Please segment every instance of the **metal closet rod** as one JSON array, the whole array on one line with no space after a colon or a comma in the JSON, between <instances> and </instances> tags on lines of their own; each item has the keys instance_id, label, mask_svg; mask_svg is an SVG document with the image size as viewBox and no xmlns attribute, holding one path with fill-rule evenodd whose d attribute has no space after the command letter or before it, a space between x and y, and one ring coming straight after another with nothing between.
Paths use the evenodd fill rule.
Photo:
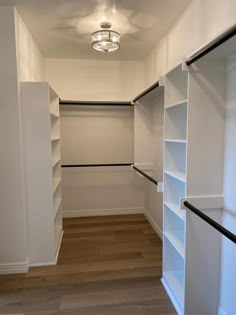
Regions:
<instances>
[{"instance_id":1,"label":"metal closet rod","mask_svg":"<svg viewBox=\"0 0 236 315\"><path fill-rule=\"evenodd\" d=\"M118 106L133 107L134 105L130 102L120 101L122 102L108 101L80 101L62 100L60 98L59 103L61 105L69 105L84 106L82 105L91 106Z\"/></svg>"},{"instance_id":2,"label":"metal closet rod","mask_svg":"<svg viewBox=\"0 0 236 315\"><path fill-rule=\"evenodd\" d=\"M186 65L189 66L198 60L224 43L231 38L236 35L236 25L235 25L223 34L220 36L214 41L205 47L201 49L201 50L191 57L186 61Z\"/></svg>"},{"instance_id":3,"label":"metal closet rod","mask_svg":"<svg viewBox=\"0 0 236 315\"><path fill-rule=\"evenodd\" d=\"M137 101L149 93L156 88L159 87L159 81L156 82L146 89L141 93L137 96L136 97L133 101L133 103L137 102Z\"/></svg>"},{"instance_id":4,"label":"metal closet rod","mask_svg":"<svg viewBox=\"0 0 236 315\"><path fill-rule=\"evenodd\" d=\"M184 206L186 207L193 212L218 231L229 239L233 242L236 243L236 235L231 232L215 221L198 209L191 204L187 201L184 201Z\"/></svg>"},{"instance_id":5,"label":"metal closet rod","mask_svg":"<svg viewBox=\"0 0 236 315\"><path fill-rule=\"evenodd\" d=\"M120 166L130 166L134 164L132 163L114 163L108 164L104 163L106 164L65 164L60 166L63 168L77 168L75 167L79 168L94 167L103 167Z\"/></svg>"},{"instance_id":6,"label":"metal closet rod","mask_svg":"<svg viewBox=\"0 0 236 315\"><path fill-rule=\"evenodd\" d=\"M146 173L135 166L133 164L133 169L135 170L146 178L150 181L156 185L158 185L158 182L153 178L147 174Z\"/></svg>"}]
</instances>

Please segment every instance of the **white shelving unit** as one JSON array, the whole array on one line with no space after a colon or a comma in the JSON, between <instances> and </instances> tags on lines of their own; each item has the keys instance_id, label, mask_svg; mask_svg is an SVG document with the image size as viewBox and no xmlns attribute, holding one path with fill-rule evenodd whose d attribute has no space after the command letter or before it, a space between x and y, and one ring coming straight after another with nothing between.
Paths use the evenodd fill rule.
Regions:
<instances>
[{"instance_id":1,"label":"white shelving unit","mask_svg":"<svg viewBox=\"0 0 236 315\"><path fill-rule=\"evenodd\" d=\"M29 240L30 265L35 266L56 264L63 232L62 227L62 208L61 185L61 154L60 131L59 98L48 84L43 82L21 82L21 89L22 124L23 146L23 153L25 172L26 201L28 212L29 232L28 230Z\"/></svg>"},{"instance_id":2,"label":"white shelving unit","mask_svg":"<svg viewBox=\"0 0 236 315\"><path fill-rule=\"evenodd\" d=\"M219 278L219 263L217 259L220 251L220 242L216 236L213 242L216 246L215 254L202 255L207 250L213 231L206 228L203 223L193 214L182 209L181 199L195 196L207 198L221 195L223 190L222 186L224 134L223 103L223 82L219 78L223 73L218 61L200 61L188 71L182 69L182 64L167 73L165 83L164 141L164 186L163 209L164 214L163 223L164 227L163 236L163 273L162 282L174 305L179 315L207 314L214 315L217 297L216 289ZM203 296L208 296L210 291L211 306ZM217 142L215 136L216 129L218 135ZM216 103L213 91L218 98ZM221 209L214 209L218 214ZM210 271L206 266L213 266Z\"/></svg>"}]
</instances>

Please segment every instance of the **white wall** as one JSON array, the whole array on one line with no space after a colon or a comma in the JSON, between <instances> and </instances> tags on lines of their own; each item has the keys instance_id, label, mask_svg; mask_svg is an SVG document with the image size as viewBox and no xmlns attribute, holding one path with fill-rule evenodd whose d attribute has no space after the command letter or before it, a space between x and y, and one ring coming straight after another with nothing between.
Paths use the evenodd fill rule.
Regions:
<instances>
[{"instance_id":1,"label":"white wall","mask_svg":"<svg viewBox=\"0 0 236 315\"><path fill-rule=\"evenodd\" d=\"M38 47L26 26L17 11L15 9L16 36L17 60L18 69L19 81L44 81L44 60L42 55Z\"/></svg>"},{"instance_id":2,"label":"white wall","mask_svg":"<svg viewBox=\"0 0 236 315\"><path fill-rule=\"evenodd\" d=\"M160 87L151 92L151 93L140 99L135 105L135 137L134 141L135 151L134 158L135 164L144 170L152 170L151 174L158 182L162 182L163 172L163 128L164 116L163 118L164 110L164 89ZM157 233L162 237L162 224L163 218L162 193L158 193L156 185L144 178L144 204L145 214L148 219Z\"/></svg>"},{"instance_id":3,"label":"white wall","mask_svg":"<svg viewBox=\"0 0 236 315\"><path fill-rule=\"evenodd\" d=\"M72 106L68 107L61 107L60 113L61 117L62 159L62 164L90 164L133 163L134 157L134 112L132 107L85 107L87 106L79 107ZM63 168L62 176L63 180L63 201L64 217L76 216L108 214L130 213L143 211L143 183L132 170L130 166L125 167L73 168Z\"/></svg>"},{"instance_id":4,"label":"white wall","mask_svg":"<svg viewBox=\"0 0 236 315\"><path fill-rule=\"evenodd\" d=\"M143 63L135 61L108 61L86 60L47 59L45 63L46 67L46 79L62 99L73 100L114 101L131 101L144 87ZM121 111L106 111L99 109L94 111L83 113L83 117L79 117L76 112L70 111L71 118L66 117L65 112L61 110L62 118L61 130L62 134L62 150L63 162L79 164L100 163L122 163L133 162L133 137L128 129L131 128L133 134L133 118L121 115ZM65 216L71 216L95 214L128 213L143 210L143 183L129 167L119 169L115 168L107 169L63 169L63 207ZM94 146L93 136L95 126L101 126L97 130L98 143L106 144L106 155ZM75 150L72 157L72 152L68 146L72 147L73 141ZM117 134L123 129L122 135L117 138ZM125 138L127 143L123 146ZM128 125L126 119L130 120ZM116 151L119 146L120 150Z\"/></svg>"},{"instance_id":5,"label":"white wall","mask_svg":"<svg viewBox=\"0 0 236 315\"><path fill-rule=\"evenodd\" d=\"M223 225L235 234L236 234L236 196L235 189L236 167L235 159L236 155L236 91L235 87L236 83L236 55L228 61L227 68L227 83L226 116L225 146L225 169L224 184L225 206L223 214ZM221 286L221 299L220 303L222 311L222 315L234 315L236 306L235 302L236 294L235 286L236 280L236 248L235 244L223 237L222 244L222 263Z\"/></svg>"},{"instance_id":6,"label":"white wall","mask_svg":"<svg viewBox=\"0 0 236 315\"><path fill-rule=\"evenodd\" d=\"M24 172L22 160L22 148L21 125L20 109L19 84L21 80L43 80L43 60L41 55L29 32L16 11L12 6L0 6L0 24L1 40L0 53L1 57L0 64L0 84L1 88L0 125L0 135L3 149L1 152L1 194L0 201L1 205L0 236L0 273L25 272L28 266L27 218L27 214L25 208L25 194L23 182Z\"/></svg>"},{"instance_id":7,"label":"white wall","mask_svg":"<svg viewBox=\"0 0 236 315\"><path fill-rule=\"evenodd\" d=\"M135 61L110 61L88 60L56 59L46 59L45 64L46 70L46 79L57 93L58 93L61 99L70 100L88 100L97 101L101 100L114 101L129 101L135 97L143 88L144 84L143 69L143 62Z\"/></svg>"},{"instance_id":8,"label":"white wall","mask_svg":"<svg viewBox=\"0 0 236 315\"><path fill-rule=\"evenodd\" d=\"M1 161L1 187L0 206L1 210L0 229L0 273L7 273L18 269L24 271L27 266L26 220L23 184L23 166L21 150L20 115L20 107L18 93L18 81L16 51L15 24L15 12L13 7L8 7L0 6L0 28L1 38L0 53L1 57L0 62L0 79L1 95L0 118L0 129L1 153L0 157Z\"/></svg>"},{"instance_id":9,"label":"white wall","mask_svg":"<svg viewBox=\"0 0 236 315\"><path fill-rule=\"evenodd\" d=\"M145 61L145 85L149 85L158 79L160 75L164 74L169 70L182 61L182 59L221 33L227 28L236 23L236 0L230 0L221 1L217 0L193 0L183 13L160 42L159 41Z\"/></svg>"}]
</instances>

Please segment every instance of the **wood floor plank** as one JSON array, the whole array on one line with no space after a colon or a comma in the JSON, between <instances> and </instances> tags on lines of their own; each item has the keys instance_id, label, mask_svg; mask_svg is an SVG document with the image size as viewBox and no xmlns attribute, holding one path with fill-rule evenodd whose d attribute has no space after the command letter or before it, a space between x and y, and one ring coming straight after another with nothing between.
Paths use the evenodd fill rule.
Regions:
<instances>
[{"instance_id":1,"label":"wood floor plank","mask_svg":"<svg viewBox=\"0 0 236 315\"><path fill-rule=\"evenodd\" d=\"M133 215L79 218L64 219L64 234L57 266L31 268L27 275L16 275L0 276L0 314L42 315L71 315L75 314L100 315L177 315L160 282L162 270L162 243L142 214Z\"/></svg>"}]
</instances>

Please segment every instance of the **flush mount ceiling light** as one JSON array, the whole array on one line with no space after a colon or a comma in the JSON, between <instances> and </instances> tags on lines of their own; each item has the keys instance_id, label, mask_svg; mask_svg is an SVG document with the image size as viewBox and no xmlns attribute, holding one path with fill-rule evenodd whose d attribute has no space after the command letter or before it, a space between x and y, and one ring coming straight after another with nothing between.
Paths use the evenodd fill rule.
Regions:
<instances>
[{"instance_id":1,"label":"flush mount ceiling light","mask_svg":"<svg viewBox=\"0 0 236 315\"><path fill-rule=\"evenodd\" d=\"M104 22L99 25L102 29L95 32L91 34L92 40L92 47L96 50L103 52L113 52L119 49L120 47L120 35L119 33L112 30L110 30L112 24L108 22Z\"/></svg>"}]
</instances>

